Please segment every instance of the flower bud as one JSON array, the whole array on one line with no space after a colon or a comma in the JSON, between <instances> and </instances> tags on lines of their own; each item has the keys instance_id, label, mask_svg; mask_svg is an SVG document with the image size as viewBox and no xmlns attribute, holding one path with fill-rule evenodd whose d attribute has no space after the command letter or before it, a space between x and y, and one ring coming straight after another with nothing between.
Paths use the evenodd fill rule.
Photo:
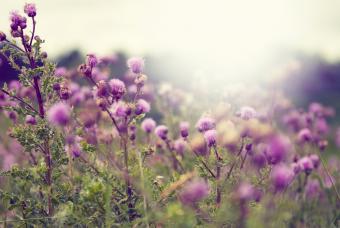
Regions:
<instances>
[{"instance_id":1,"label":"flower bud","mask_svg":"<svg viewBox=\"0 0 340 228\"><path fill-rule=\"evenodd\" d=\"M6 40L6 34L4 32L0 31L0 42Z\"/></svg>"},{"instance_id":2,"label":"flower bud","mask_svg":"<svg viewBox=\"0 0 340 228\"><path fill-rule=\"evenodd\" d=\"M29 17L35 17L36 15L36 8L35 4L31 3L26 3L24 7L24 11L27 15Z\"/></svg>"}]
</instances>

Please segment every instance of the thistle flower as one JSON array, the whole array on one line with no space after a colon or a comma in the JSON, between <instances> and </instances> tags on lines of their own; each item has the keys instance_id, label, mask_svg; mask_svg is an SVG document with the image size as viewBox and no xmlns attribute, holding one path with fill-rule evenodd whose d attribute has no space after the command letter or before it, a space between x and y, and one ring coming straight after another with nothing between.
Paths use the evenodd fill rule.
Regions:
<instances>
[{"instance_id":1,"label":"thistle flower","mask_svg":"<svg viewBox=\"0 0 340 228\"><path fill-rule=\"evenodd\" d=\"M239 113L240 118L245 119L243 120L248 120L256 117L257 114L254 108L247 106L243 106L245 107L242 107Z\"/></svg>"},{"instance_id":2,"label":"thistle flower","mask_svg":"<svg viewBox=\"0 0 340 228\"><path fill-rule=\"evenodd\" d=\"M54 104L47 112L47 117L50 123L54 125L60 126L64 126L69 122L71 114L70 113L71 111L69 106L62 102L61 102Z\"/></svg>"},{"instance_id":3,"label":"thistle flower","mask_svg":"<svg viewBox=\"0 0 340 228\"><path fill-rule=\"evenodd\" d=\"M274 187L275 191L281 191L285 189L293 178L293 174L292 169L285 165L276 165L278 166L274 166L273 169L271 173L271 177L272 183Z\"/></svg>"},{"instance_id":4,"label":"thistle flower","mask_svg":"<svg viewBox=\"0 0 340 228\"><path fill-rule=\"evenodd\" d=\"M205 181L201 179L196 179L198 180L194 180L186 184L186 185L182 190L180 193L179 197L182 203L186 205L190 205L190 206L194 205L198 202L202 200L208 196L210 192L210 190L209 186Z\"/></svg>"},{"instance_id":5,"label":"thistle flower","mask_svg":"<svg viewBox=\"0 0 340 228\"><path fill-rule=\"evenodd\" d=\"M135 114L138 115L149 112L150 110L150 104L146 101L143 99L139 99L136 104Z\"/></svg>"},{"instance_id":6,"label":"thistle flower","mask_svg":"<svg viewBox=\"0 0 340 228\"><path fill-rule=\"evenodd\" d=\"M11 23L11 27L12 31L17 31L20 26L21 29L25 29L27 26L26 21L27 21L25 17L21 16L18 12L15 11L11 13L10 17Z\"/></svg>"},{"instance_id":7,"label":"thistle flower","mask_svg":"<svg viewBox=\"0 0 340 228\"><path fill-rule=\"evenodd\" d=\"M63 77L67 75L67 71L66 68L62 67L59 67L55 69L54 75L57 77Z\"/></svg>"},{"instance_id":8,"label":"thistle flower","mask_svg":"<svg viewBox=\"0 0 340 228\"><path fill-rule=\"evenodd\" d=\"M92 54L88 54L87 56L86 63L89 67L90 65L90 68L94 68L98 63L98 59L97 59L96 55Z\"/></svg>"},{"instance_id":9,"label":"thistle flower","mask_svg":"<svg viewBox=\"0 0 340 228\"><path fill-rule=\"evenodd\" d=\"M174 149L178 154L183 156L184 154L184 152L186 148L186 142L181 138L179 139L177 139L174 143Z\"/></svg>"},{"instance_id":10,"label":"thistle flower","mask_svg":"<svg viewBox=\"0 0 340 228\"><path fill-rule=\"evenodd\" d=\"M80 146L76 143L77 144L73 144L71 147L71 151L70 149L71 155L75 158L80 157L81 153L82 153L81 150Z\"/></svg>"},{"instance_id":11,"label":"thistle flower","mask_svg":"<svg viewBox=\"0 0 340 228\"><path fill-rule=\"evenodd\" d=\"M114 99L118 100L125 94L126 90L126 88L124 82L118 79L113 79L109 81L109 85L111 89L111 92L114 98Z\"/></svg>"},{"instance_id":12,"label":"thistle flower","mask_svg":"<svg viewBox=\"0 0 340 228\"><path fill-rule=\"evenodd\" d=\"M4 32L0 31L0 42L6 40L6 34Z\"/></svg>"},{"instance_id":13,"label":"thistle flower","mask_svg":"<svg viewBox=\"0 0 340 228\"><path fill-rule=\"evenodd\" d=\"M131 110L125 102L121 102L121 101L117 103L116 104L114 110L114 112L115 116L120 117L125 117L129 115L130 112L131 114Z\"/></svg>"},{"instance_id":14,"label":"thistle flower","mask_svg":"<svg viewBox=\"0 0 340 228\"><path fill-rule=\"evenodd\" d=\"M236 193L237 197L241 202L245 202L251 200L255 198L254 195L255 191L253 186L250 184L246 182L242 182L237 189Z\"/></svg>"},{"instance_id":15,"label":"thistle flower","mask_svg":"<svg viewBox=\"0 0 340 228\"><path fill-rule=\"evenodd\" d=\"M311 159L309 159L311 158L306 156L304 157L300 159L299 159L298 163L300 166L302 171L303 170L306 174L310 174L314 167L314 165Z\"/></svg>"},{"instance_id":16,"label":"thistle flower","mask_svg":"<svg viewBox=\"0 0 340 228\"><path fill-rule=\"evenodd\" d=\"M321 190L319 180L309 179L305 187L305 193L307 198L310 199L317 198L320 194Z\"/></svg>"},{"instance_id":17,"label":"thistle flower","mask_svg":"<svg viewBox=\"0 0 340 228\"><path fill-rule=\"evenodd\" d=\"M31 3L26 3L24 7L24 11L28 16L29 17L35 17L36 15L36 8L35 4Z\"/></svg>"},{"instance_id":18,"label":"thistle flower","mask_svg":"<svg viewBox=\"0 0 340 228\"><path fill-rule=\"evenodd\" d=\"M298 134L298 141L302 143L309 142L312 140L312 135L311 131L307 128L303 128L305 129L301 129Z\"/></svg>"},{"instance_id":19,"label":"thistle flower","mask_svg":"<svg viewBox=\"0 0 340 228\"><path fill-rule=\"evenodd\" d=\"M265 167L267 163L265 154L261 151L257 151L259 152L255 152L251 157L252 164L256 166L256 167L260 169L261 168Z\"/></svg>"},{"instance_id":20,"label":"thistle flower","mask_svg":"<svg viewBox=\"0 0 340 228\"><path fill-rule=\"evenodd\" d=\"M181 122L179 126L180 130L180 133L183 138L184 138L188 137L189 133L189 123L187 122Z\"/></svg>"},{"instance_id":21,"label":"thistle flower","mask_svg":"<svg viewBox=\"0 0 340 228\"><path fill-rule=\"evenodd\" d=\"M312 154L310 155L309 156L309 157L312 162L315 169L317 169L319 167L320 163L320 159L318 155L316 154Z\"/></svg>"},{"instance_id":22,"label":"thistle flower","mask_svg":"<svg viewBox=\"0 0 340 228\"><path fill-rule=\"evenodd\" d=\"M98 82L98 87L96 91L97 96L100 97L107 97L109 94L109 87L107 83L103 80L102 80Z\"/></svg>"},{"instance_id":23,"label":"thistle flower","mask_svg":"<svg viewBox=\"0 0 340 228\"><path fill-rule=\"evenodd\" d=\"M168 133L168 128L164 125L160 125L155 128L155 132L156 136L163 140L166 140L168 136L167 137Z\"/></svg>"},{"instance_id":24,"label":"thistle flower","mask_svg":"<svg viewBox=\"0 0 340 228\"><path fill-rule=\"evenodd\" d=\"M216 145L217 135L217 131L215 130L207 130L209 131L205 131L204 136L206 142L209 148L210 147L214 146Z\"/></svg>"},{"instance_id":25,"label":"thistle flower","mask_svg":"<svg viewBox=\"0 0 340 228\"><path fill-rule=\"evenodd\" d=\"M28 124L32 125L36 125L37 121L36 121L35 117L31 116L32 115L27 115L25 119L25 122Z\"/></svg>"},{"instance_id":26,"label":"thistle flower","mask_svg":"<svg viewBox=\"0 0 340 228\"><path fill-rule=\"evenodd\" d=\"M285 159L287 155L291 148L291 145L289 139L281 135L272 136L268 144L268 148L266 151L266 155L269 163L272 164L276 164L280 162Z\"/></svg>"},{"instance_id":27,"label":"thistle flower","mask_svg":"<svg viewBox=\"0 0 340 228\"><path fill-rule=\"evenodd\" d=\"M149 134L154 130L156 126L156 122L152 119L150 118L146 118L146 120L145 118L141 124L141 128L143 129L143 131Z\"/></svg>"},{"instance_id":28,"label":"thistle flower","mask_svg":"<svg viewBox=\"0 0 340 228\"><path fill-rule=\"evenodd\" d=\"M202 117L201 120L200 118L196 124L196 128L197 128L199 132L203 132L214 129L215 127L215 120L209 117Z\"/></svg>"},{"instance_id":29,"label":"thistle flower","mask_svg":"<svg viewBox=\"0 0 340 228\"><path fill-rule=\"evenodd\" d=\"M133 73L138 74L142 72L144 67L144 60L142 58L134 57L132 58L131 58L127 61L127 65L128 67Z\"/></svg>"}]
</instances>

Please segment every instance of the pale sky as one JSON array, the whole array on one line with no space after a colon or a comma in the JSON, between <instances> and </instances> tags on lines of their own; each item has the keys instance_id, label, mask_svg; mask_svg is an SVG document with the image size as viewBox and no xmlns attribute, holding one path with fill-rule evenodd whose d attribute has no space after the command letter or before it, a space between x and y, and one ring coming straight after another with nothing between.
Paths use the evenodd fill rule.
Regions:
<instances>
[{"instance_id":1,"label":"pale sky","mask_svg":"<svg viewBox=\"0 0 340 228\"><path fill-rule=\"evenodd\" d=\"M266 64L273 55L288 50L296 50L311 54L320 54L328 59L333 60L340 57L340 0L334 0L95 0L35 0L38 10L38 33L47 41L45 48L53 57L65 51L77 47L86 53L91 52L102 54L108 53L112 50L123 50L132 55L148 55L177 58L183 59L187 65L197 69L197 73L204 69L216 68L229 74L241 74L257 70L258 66ZM0 29L8 33L9 17L9 12L16 9L22 10L25 0L1 0L0 11Z\"/></svg>"}]
</instances>

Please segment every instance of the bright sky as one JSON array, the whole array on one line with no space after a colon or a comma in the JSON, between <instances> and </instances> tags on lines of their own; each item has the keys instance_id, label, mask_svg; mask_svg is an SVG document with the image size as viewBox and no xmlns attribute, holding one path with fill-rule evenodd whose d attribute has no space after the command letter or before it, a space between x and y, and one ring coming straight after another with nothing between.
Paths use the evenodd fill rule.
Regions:
<instances>
[{"instance_id":1,"label":"bright sky","mask_svg":"<svg viewBox=\"0 0 340 228\"><path fill-rule=\"evenodd\" d=\"M198 69L194 73L215 68L219 72L226 72L230 75L236 74L241 75L258 70L259 66L264 65L275 54L288 50L298 50L312 54L318 53L330 59L337 59L340 55L340 0L334 0L96 0L35 0L38 10L38 33L47 40L46 49L52 56L75 47L79 47L85 52L108 53L112 50L124 50L133 55L170 56L184 60L185 65ZM21 10L26 0L1 0L0 13L0 30L8 31L8 13L16 8Z\"/></svg>"}]
</instances>

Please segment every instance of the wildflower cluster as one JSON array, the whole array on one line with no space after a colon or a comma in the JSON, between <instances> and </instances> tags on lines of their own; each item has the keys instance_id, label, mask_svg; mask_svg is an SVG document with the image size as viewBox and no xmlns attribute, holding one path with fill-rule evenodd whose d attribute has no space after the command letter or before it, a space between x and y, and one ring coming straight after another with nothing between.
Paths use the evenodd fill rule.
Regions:
<instances>
[{"instance_id":1,"label":"wildflower cluster","mask_svg":"<svg viewBox=\"0 0 340 228\"><path fill-rule=\"evenodd\" d=\"M326 150L332 142L331 129L327 122L335 113L332 108L325 107L318 103L312 103L307 111L278 103L269 113L249 106L235 107L203 113L196 121L176 108L181 104L174 95L165 99L161 96L170 92L155 93L144 72L144 58L132 58L127 61L126 76L112 77L110 56L101 58L94 54L88 54L83 63L75 69L59 68L47 59L47 54L41 51L41 46L44 42L35 32L37 10L34 4L26 4L24 8L25 16L15 12L11 13L10 40L4 32L0 32L0 52L19 73L19 80L14 80L0 89L1 125L8 132L1 132L0 157L0 203L1 223L30 227L79 226L188 227L200 226L227 227L274 227L287 225L309 227L338 225L340 201L339 188L339 174L340 161L336 158L325 159ZM157 102L171 110L176 110L177 115L157 107ZM337 132L334 142L340 146L340 133ZM32 31L27 31L28 18L32 25Z\"/></svg>"}]
</instances>

